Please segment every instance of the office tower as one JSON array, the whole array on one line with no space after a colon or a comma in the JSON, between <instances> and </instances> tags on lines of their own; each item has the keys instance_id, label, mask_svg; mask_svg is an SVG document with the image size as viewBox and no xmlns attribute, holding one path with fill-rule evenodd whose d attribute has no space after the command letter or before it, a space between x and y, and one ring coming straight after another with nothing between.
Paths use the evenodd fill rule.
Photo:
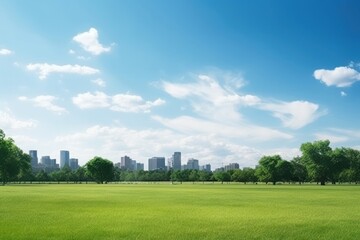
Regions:
<instances>
[{"instance_id":1,"label":"office tower","mask_svg":"<svg viewBox=\"0 0 360 240\"><path fill-rule=\"evenodd\" d=\"M192 158L188 160L187 165L187 169L190 169L199 170L199 161L195 159Z\"/></svg>"},{"instance_id":2,"label":"office tower","mask_svg":"<svg viewBox=\"0 0 360 240\"><path fill-rule=\"evenodd\" d=\"M42 156L40 162L43 168L44 167L50 168L51 166L51 160L50 156Z\"/></svg>"},{"instance_id":3,"label":"office tower","mask_svg":"<svg viewBox=\"0 0 360 240\"><path fill-rule=\"evenodd\" d=\"M69 151L65 150L61 150L60 153L60 168L64 168L62 167L66 166L70 167L70 163L69 162L70 156Z\"/></svg>"},{"instance_id":4,"label":"office tower","mask_svg":"<svg viewBox=\"0 0 360 240\"><path fill-rule=\"evenodd\" d=\"M165 157L153 157L149 159L148 160L149 166L148 164L149 171L154 170L164 170L166 169L165 162Z\"/></svg>"},{"instance_id":5,"label":"office tower","mask_svg":"<svg viewBox=\"0 0 360 240\"><path fill-rule=\"evenodd\" d=\"M131 161L133 161L130 157L126 156L122 157L121 158L121 164L120 162L121 169L128 170L134 170L133 166L133 162Z\"/></svg>"},{"instance_id":6,"label":"office tower","mask_svg":"<svg viewBox=\"0 0 360 240\"><path fill-rule=\"evenodd\" d=\"M37 150L31 150L30 149L29 154L31 158L31 166L33 167L37 167L38 163L38 161Z\"/></svg>"},{"instance_id":7,"label":"office tower","mask_svg":"<svg viewBox=\"0 0 360 240\"><path fill-rule=\"evenodd\" d=\"M224 167L225 172L226 171L232 170L239 169L239 164L237 163L231 163L227 165Z\"/></svg>"},{"instance_id":8,"label":"office tower","mask_svg":"<svg viewBox=\"0 0 360 240\"><path fill-rule=\"evenodd\" d=\"M70 158L69 161L69 165L72 170L77 170L79 167L78 163L78 159L74 158Z\"/></svg>"},{"instance_id":9,"label":"office tower","mask_svg":"<svg viewBox=\"0 0 360 240\"><path fill-rule=\"evenodd\" d=\"M201 166L201 170L211 172L211 165L210 164L206 164L206 165Z\"/></svg>"},{"instance_id":10,"label":"office tower","mask_svg":"<svg viewBox=\"0 0 360 240\"><path fill-rule=\"evenodd\" d=\"M142 163L136 163L136 169L137 171L144 170L144 164Z\"/></svg>"},{"instance_id":11,"label":"office tower","mask_svg":"<svg viewBox=\"0 0 360 240\"><path fill-rule=\"evenodd\" d=\"M169 164L169 168L173 169L174 170L181 170L181 152L174 152L174 153L170 159Z\"/></svg>"}]
</instances>

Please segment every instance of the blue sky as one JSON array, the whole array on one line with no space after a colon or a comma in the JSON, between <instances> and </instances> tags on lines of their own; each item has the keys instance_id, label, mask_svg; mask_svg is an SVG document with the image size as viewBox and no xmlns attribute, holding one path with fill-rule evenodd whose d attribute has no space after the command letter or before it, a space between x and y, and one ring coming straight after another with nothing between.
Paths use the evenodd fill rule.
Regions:
<instances>
[{"instance_id":1,"label":"blue sky","mask_svg":"<svg viewBox=\"0 0 360 240\"><path fill-rule=\"evenodd\" d=\"M255 165L262 155L281 154L286 160L298 155L301 143L329 138L333 147L346 146L360 149L360 133L358 104L360 100L360 50L357 46L360 35L360 3L356 1L197 1L0 1L0 127L25 151L37 148L39 156L48 155L59 160L59 150L66 149L83 164L96 155L118 162L124 154L147 165L147 159L153 156L170 157L174 151L182 151L184 163L190 157L200 159L200 164L211 163L214 169L230 162L238 162L242 167Z\"/></svg>"}]
</instances>

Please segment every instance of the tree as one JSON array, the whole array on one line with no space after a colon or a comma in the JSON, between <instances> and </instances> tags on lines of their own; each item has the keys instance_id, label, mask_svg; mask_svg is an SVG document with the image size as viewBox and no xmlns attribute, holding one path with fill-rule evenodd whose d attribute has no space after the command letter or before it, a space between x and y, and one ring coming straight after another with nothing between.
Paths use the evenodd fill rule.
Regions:
<instances>
[{"instance_id":1,"label":"tree","mask_svg":"<svg viewBox=\"0 0 360 240\"><path fill-rule=\"evenodd\" d=\"M274 186L275 185L277 181L281 181L281 175L283 170L281 169L282 165L281 162L283 161L279 155L276 155L272 156L266 156L262 157L259 161L259 165L256 170L256 174L258 177L260 181L267 182L265 183L272 182Z\"/></svg>"},{"instance_id":2,"label":"tree","mask_svg":"<svg viewBox=\"0 0 360 240\"><path fill-rule=\"evenodd\" d=\"M336 149L332 151L331 155L330 170L330 175L329 177L332 183L333 184L335 184L338 180L339 182L340 173L344 170L349 168L350 166L350 160L346 155L346 149L344 148L336 148Z\"/></svg>"},{"instance_id":3,"label":"tree","mask_svg":"<svg viewBox=\"0 0 360 240\"><path fill-rule=\"evenodd\" d=\"M0 128L0 179L4 185L11 180L15 180L20 171L22 171L24 175L25 173L30 167L30 157L26 154L19 148L15 145L14 141L10 138L6 138L4 132Z\"/></svg>"},{"instance_id":4,"label":"tree","mask_svg":"<svg viewBox=\"0 0 360 240\"><path fill-rule=\"evenodd\" d=\"M306 166L309 175L313 180L321 183L321 185L325 185L325 182L331 178L331 172L332 168L331 166L332 150L330 146L330 140L322 140L320 141L316 141L312 143L308 142L301 145L302 157L301 159L303 164Z\"/></svg>"},{"instance_id":5,"label":"tree","mask_svg":"<svg viewBox=\"0 0 360 240\"><path fill-rule=\"evenodd\" d=\"M210 181L212 174L212 172L203 170L199 171L199 180L203 182L204 183L206 181Z\"/></svg>"},{"instance_id":6,"label":"tree","mask_svg":"<svg viewBox=\"0 0 360 240\"><path fill-rule=\"evenodd\" d=\"M300 157L296 157L291 161L290 162L292 166L293 172L292 177L292 181L298 182L300 184L306 181L307 177L308 176L306 167L302 164L301 163L301 159Z\"/></svg>"},{"instance_id":7,"label":"tree","mask_svg":"<svg viewBox=\"0 0 360 240\"><path fill-rule=\"evenodd\" d=\"M227 182L231 181L231 176L229 172L223 171L218 171L214 173L214 176L217 181L221 181L222 185L224 181Z\"/></svg>"},{"instance_id":8,"label":"tree","mask_svg":"<svg viewBox=\"0 0 360 240\"><path fill-rule=\"evenodd\" d=\"M192 181L194 184L194 182L199 180L199 177L198 170L194 170L196 169L192 170L191 171L189 175L189 181Z\"/></svg>"},{"instance_id":9,"label":"tree","mask_svg":"<svg viewBox=\"0 0 360 240\"><path fill-rule=\"evenodd\" d=\"M93 177L96 182L101 184L106 183L113 180L114 176L114 167L112 162L106 159L101 158L102 157L97 157L97 156L87 162L86 167L87 170L91 177Z\"/></svg>"},{"instance_id":10,"label":"tree","mask_svg":"<svg viewBox=\"0 0 360 240\"><path fill-rule=\"evenodd\" d=\"M282 160L278 162L276 166L276 172L279 181L288 182L290 182L292 178L293 172L293 167L291 163L285 160Z\"/></svg>"}]
</instances>

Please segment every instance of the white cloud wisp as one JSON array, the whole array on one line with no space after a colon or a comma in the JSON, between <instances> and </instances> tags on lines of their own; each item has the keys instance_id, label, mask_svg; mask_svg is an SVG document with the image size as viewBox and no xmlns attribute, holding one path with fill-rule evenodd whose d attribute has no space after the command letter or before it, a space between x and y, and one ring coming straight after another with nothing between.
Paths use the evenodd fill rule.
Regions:
<instances>
[{"instance_id":1,"label":"white cloud wisp","mask_svg":"<svg viewBox=\"0 0 360 240\"><path fill-rule=\"evenodd\" d=\"M129 94L118 94L110 96L102 92L97 92L93 93L88 92L79 94L72 99L75 105L82 109L103 108L108 108L113 111L122 112L130 112L137 113L142 112L146 113L150 112L153 107L161 106L161 105L165 104L165 101L159 98L154 101L145 101L141 96Z\"/></svg>"},{"instance_id":2,"label":"white cloud wisp","mask_svg":"<svg viewBox=\"0 0 360 240\"><path fill-rule=\"evenodd\" d=\"M39 79L43 80L47 78L49 74L54 73L78 74L81 75L91 75L100 73L100 70L91 67L78 65L60 65L44 63L37 63L33 64L29 64L26 66L27 70L36 72L38 75Z\"/></svg>"},{"instance_id":3,"label":"white cloud wisp","mask_svg":"<svg viewBox=\"0 0 360 240\"><path fill-rule=\"evenodd\" d=\"M65 108L64 108L57 105L53 103L57 98L53 96L49 95L41 95L33 98L29 98L24 96L19 97L18 99L21 101L26 101L31 102L37 107L43 108L56 114L61 115L68 112L67 111Z\"/></svg>"},{"instance_id":4,"label":"white cloud wisp","mask_svg":"<svg viewBox=\"0 0 360 240\"><path fill-rule=\"evenodd\" d=\"M91 28L86 32L80 33L73 37L73 40L78 43L79 43L82 48L86 51L94 55L99 55L105 52L109 52L111 49L111 47L105 47L99 42L98 37L98 33L97 29L93 28Z\"/></svg>"},{"instance_id":5,"label":"white cloud wisp","mask_svg":"<svg viewBox=\"0 0 360 240\"><path fill-rule=\"evenodd\" d=\"M0 49L0 55L5 55L3 56L8 55L10 55L14 52L8 49Z\"/></svg>"}]
</instances>

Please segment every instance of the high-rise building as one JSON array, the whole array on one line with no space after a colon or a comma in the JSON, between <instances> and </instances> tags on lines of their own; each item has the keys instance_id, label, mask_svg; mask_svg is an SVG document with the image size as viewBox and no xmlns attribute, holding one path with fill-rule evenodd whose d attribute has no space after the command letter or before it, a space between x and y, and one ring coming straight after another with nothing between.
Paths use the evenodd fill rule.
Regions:
<instances>
[{"instance_id":1,"label":"high-rise building","mask_svg":"<svg viewBox=\"0 0 360 240\"><path fill-rule=\"evenodd\" d=\"M50 168L51 166L51 160L50 156L42 156L40 162L42 166L43 167Z\"/></svg>"},{"instance_id":2,"label":"high-rise building","mask_svg":"<svg viewBox=\"0 0 360 240\"><path fill-rule=\"evenodd\" d=\"M121 169L128 170L134 170L133 165L133 161L130 157L126 156L122 157L121 156L121 161L120 165Z\"/></svg>"},{"instance_id":3,"label":"high-rise building","mask_svg":"<svg viewBox=\"0 0 360 240\"><path fill-rule=\"evenodd\" d=\"M204 164L206 165L202 165L200 169L204 171L212 172L211 171L211 165L209 164Z\"/></svg>"},{"instance_id":4,"label":"high-rise building","mask_svg":"<svg viewBox=\"0 0 360 240\"><path fill-rule=\"evenodd\" d=\"M51 165L51 168L57 168L56 159L51 159L51 163L50 161Z\"/></svg>"},{"instance_id":5,"label":"high-rise building","mask_svg":"<svg viewBox=\"0 0 360 240\"><path fill-rule=\"evenodd\" d=\"M149 171L156 170L164 170L166 169L165 162L165 157L153 157L149 159L148 160L148 165Z\"/></svg>"},{"instance_id":6,"label":"high-rise building","mask_svg":"<svg viewBox=\"0 0 360 240\"><path fill-rule=\"evenodd\" d=\"M170 158L168 163L169 169L177 170L181 170L181 152L174 152L174 153L171 158Z\"/></svg>"},{"instance_id":7,"label":"high-rise building","mask_svg":"<svg viewBox=\"0 0 360 240\"><path fill-rule=\"evenodd\" d=\"M190 169L199 170L199 161L195 159L192 158L188 160L187 165L187 169Z\"/></svg>"},{"instance_id":8,"label":"high-rise building","mask_svg":"<svg viewBox=\"0 0 360 240\"><path fill-rule=\"evenodd\" d=\"M142 163L136 163L136 169L137 171L144 170L144 164Z\"/></svg>"},{"instance_id":9,"label":"high-rise building","mask_svg":"<svg viewBox=\"0 0 360 240\"><path fill-rule=\"evenodd\" d=\"M70 167L70 161L69 163L70 155L69 151L65 150L61 150L60 153L60 168L64 168L62 167L66 166Z\"/></svg>"},{"instance_id":10,"label":"high-rise building","mask_svg":"<svg viewBox=\"0 0 360 240\"><path fill-rule=\"evenodd\" d=\"M79 167L78 163L78 159L74 158L70 158L69 161L69 167L73 170L77 170Z\"/></svg>"},{"instance_id":11,"label":"high-rise building","mask_svg":"<svg viewBox=\"0 0 360 240\"><path fill-rule=\"evenodd\" d=\"M37 150L31 150L30 149L29 154L31 158L31 166L33 167L37 167L38 163L38 161Z\"/></svg>"},{"instance_id":12,"label":"high-rise building","mask_svg":"<svg viewBox=\"0 0 360 240\"><path fill-rule=\"evenodd\" d=\"M227 165L224 167L225 172L226 171L232 170L239 169L239 164L237 163L231 163Z\"/></svg>"}]
</instances>

